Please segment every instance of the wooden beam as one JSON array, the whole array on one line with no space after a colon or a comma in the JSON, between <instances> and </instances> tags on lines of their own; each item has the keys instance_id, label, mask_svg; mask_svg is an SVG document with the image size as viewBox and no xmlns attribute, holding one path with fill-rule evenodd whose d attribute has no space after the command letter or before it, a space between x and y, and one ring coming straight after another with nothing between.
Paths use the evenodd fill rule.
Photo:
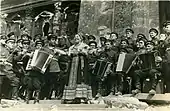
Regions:
<instances>
[{"instance_id":1,"label":"wooden beam","mask_svg":"<svg viewBox=\"0 0 170 111\"><path fill-rule=\"evenodd\" d=\"M10 7L3 8L0 10L4 13L9 13L18 11L27 9L29 7L35 8L36 7L47 5L55 3L57 1L37 1L35 2L30 2L22 4L17 5Z\"/></svg>"},{"instance_id":2,"label":"wooden beam","mask_svg":"<svg viewBox=\"0 0 170 111\"><path fill-rule=\"evenodd\" d=\"M154 103L165 104L170 103L170 93L160 94L150 95L147 93L140 93L134 96L134 97L142 101L144 101L148 103Z\"/></svg>"}]
</instances>

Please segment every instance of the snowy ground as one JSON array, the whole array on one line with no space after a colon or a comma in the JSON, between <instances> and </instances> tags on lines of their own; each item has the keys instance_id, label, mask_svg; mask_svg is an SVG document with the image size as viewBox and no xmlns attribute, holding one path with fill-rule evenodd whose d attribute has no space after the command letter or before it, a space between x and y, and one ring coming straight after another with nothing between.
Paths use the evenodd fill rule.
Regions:
<instances>
[{"instance_id":1,"label":"snowy ground","mask_svg":"<svg viewBox=\"0 0 170 111\"><path fill-rule=\"evenodd\" d=\"M120 108L119 106L110 108L105 108L106 106L106 104L60 104L60 100L46 100L40 101L40 104L36 104L30 103L31 104L26 104L22 101L18 102L20 101L4 100L2 100L2 103L0 107L0 111L170 111L170 105L159 105L155 106L151 105L147 106L148 107L144 109L136 108L132 108L122 107ZM136 102L135 100L134 102Z\"/></svg>"}]
</instances>

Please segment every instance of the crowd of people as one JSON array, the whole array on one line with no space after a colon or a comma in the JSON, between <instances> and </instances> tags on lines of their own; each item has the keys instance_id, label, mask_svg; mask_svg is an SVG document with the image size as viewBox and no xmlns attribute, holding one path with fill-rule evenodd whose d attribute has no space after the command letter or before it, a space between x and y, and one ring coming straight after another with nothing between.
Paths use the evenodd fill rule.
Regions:
<instances>
[{"instance_id":1,"label":"crowd of people","mask_svg":"<svg viewBox=\"0 0 170 111\"><path fill-rule=\"evenodd\" d=\"M152 28L148 31L149 37L145 36L145 34L139 33L135 38L133 29L126 29L125 36L119 36L118 33L114 32L107 34L107 37L99 37L99 42L95 41L97 37L88 34L84 35L80 33L76 34L71 42L66 36L58 36L50 32L47 36L43 37L42 34L35 35L34 39L27 34L23 34L20 38L15 36L14 32L12 32L7 35L1 35L0 46L0 85L0 98L7 98L17 100L24 99L28 105L30 99L34 99L34 103L38 103L41 99L51 99L55 92L55 98L64 100L64 102L68 101L75 102L86 102L90 99L110 95L121 95L127 93L137 94L138 93L143 92L143 82L148 78L150 79L151 83L149 94L156 94L156 86L160 78L164 79L165 92L170 92L169 68L170 58L170 22L167 22L163 25L165 33L160 35L158 29ZM28 68L29 62L33 60L36 50L43 51L50 55L54 55L50 58L50 62L46 64L43 62L45 57L38 61L40 64L48 66L43 73L41 69L33 68L35 67ZM119 66L123 59L127 59L128 65L126 64L122 67L128 67L128 68L120 70ZM120 54L129 55L128 57L134 57L131 62L129 58L121 58ZM132 81L129 87L126 83L129 76ZM7 89L7 82L9 86Z\"/></svg>"}]
</instances>

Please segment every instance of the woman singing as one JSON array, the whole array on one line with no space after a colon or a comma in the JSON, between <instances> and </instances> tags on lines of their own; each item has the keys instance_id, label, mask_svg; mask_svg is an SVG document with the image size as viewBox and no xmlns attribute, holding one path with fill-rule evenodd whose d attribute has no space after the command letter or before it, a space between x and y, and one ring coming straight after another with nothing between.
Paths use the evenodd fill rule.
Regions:
<instances>
[{"instance_id":1,"label":"woman singing","mask_svg":"<svg viewBox=\"0 0 170 111\"><path fill-rule=\"evenodd\" d=\"M69 48L69 52L68 54L71 58L69 74L68 79L67 85L66 85L64 90L63 97L64 103L70 101L72 103L87 103L88 100L92 98L91 86L90 88L89 83L89 75L87 73L87 54L89 46L87 44L83 43L82 39L83 39L81 35L80 34L76 34L74 40L74 45L73 45Z\"/></svg>"}]
</instances>

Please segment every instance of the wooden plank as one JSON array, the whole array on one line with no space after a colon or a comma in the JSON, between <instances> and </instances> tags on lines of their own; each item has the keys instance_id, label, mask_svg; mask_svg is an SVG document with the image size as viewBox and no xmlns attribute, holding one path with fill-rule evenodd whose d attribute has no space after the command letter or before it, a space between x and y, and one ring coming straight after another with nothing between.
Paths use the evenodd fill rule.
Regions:
<instances>
[{"instance_id":1,"label":"wooden plank","mask_svg":"<svg viewBox=\"0 0 170 111\"><path fill-rule=\"evenodd\" d=\"M149 95L148 93L140 93L134 96L135 97L140 100L143 101L147 102L148 103L156 103L163 104L170 103L170 93L162 94Z\"/></svg>"}]
</instances>

